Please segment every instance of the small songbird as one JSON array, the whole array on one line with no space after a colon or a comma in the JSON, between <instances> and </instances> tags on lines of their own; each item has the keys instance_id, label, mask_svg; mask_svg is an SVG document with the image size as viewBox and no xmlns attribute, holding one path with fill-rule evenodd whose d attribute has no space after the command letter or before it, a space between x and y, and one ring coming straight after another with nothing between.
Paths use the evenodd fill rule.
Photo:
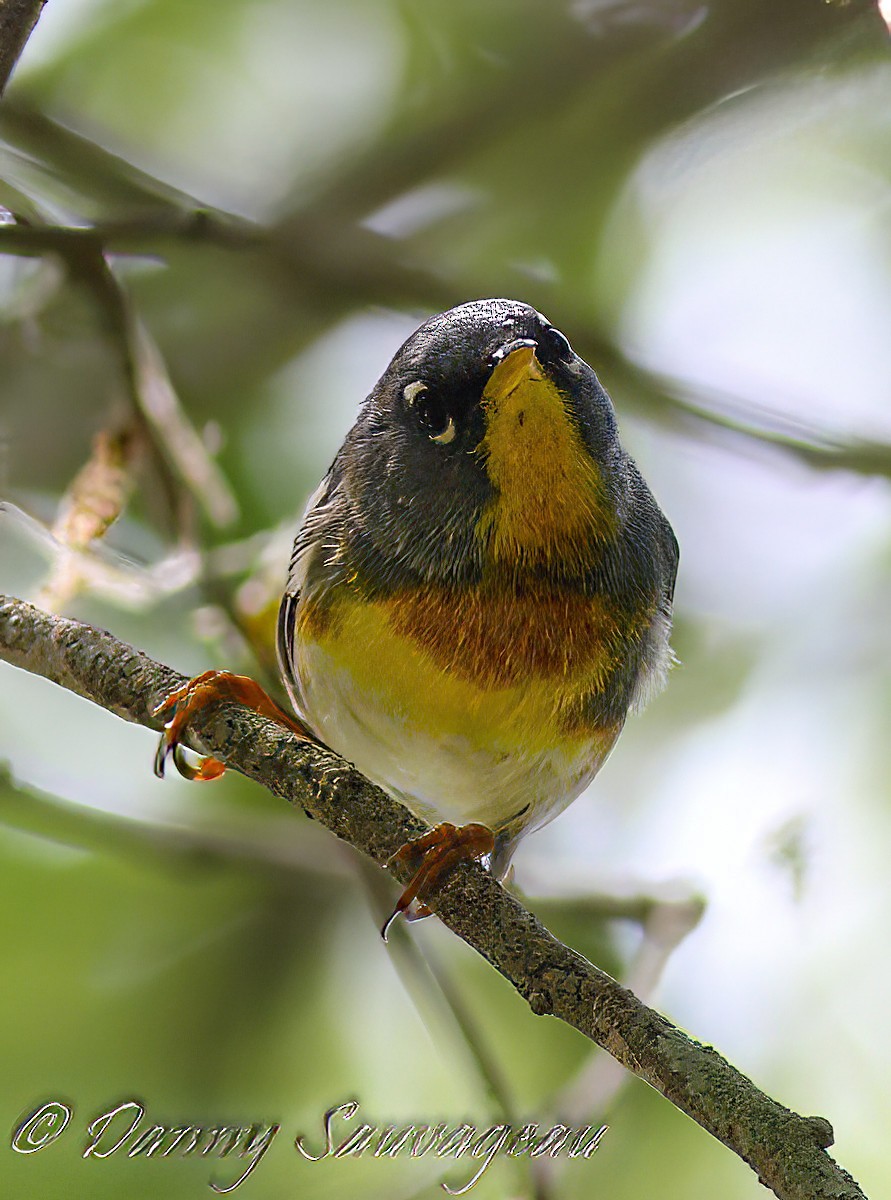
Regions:
<instances>
[{"instance_id":1,"label":"small songbird","mask_svg":"<svg viewBox=\"0 0 891 1200\"><path fill-rule=\"evenodd\" d=\"M195 705L223 697L241 699L327 745L437 828L399 853L419 868L396 908L420 915L443 873L460 857L487 857L493 874L503 878L520 838L553 819L589 785L611 751L631 710L639 709L665 681L678 548L674 534L634 463L619 442L613 405L593 371L540 312L518 301L490 299L466 303L426 321L403 344L365 403L307 510L296 539L278 626L279 662L298 723L265 697L260 701L216 675L169 697L161 711L177 711L159 748L159 767L174 748ZM221 770L214 762L197 773L209 778Z\"/></svg>"}]
</instances>

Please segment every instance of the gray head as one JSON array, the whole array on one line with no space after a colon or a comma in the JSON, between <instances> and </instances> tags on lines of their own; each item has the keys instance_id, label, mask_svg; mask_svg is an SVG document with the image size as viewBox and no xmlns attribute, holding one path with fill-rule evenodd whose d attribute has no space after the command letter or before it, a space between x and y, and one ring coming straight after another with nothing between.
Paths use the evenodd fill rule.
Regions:
<instances>
[{"instance_id":1,"label":"gray head","mask_svg":"<svg viewBox=\"0 0 891 1200\"><path fill-rule=\"evenodd\" d=\"M560 569L584 565L587 550L613 526L625 489L625 456L618 442L613 407L592 369L574 353L567 339L531 306L504 298L470 302L428 319L404 342L368 398L334 465L334 481L349 510L349 537L364 574L396 586L403 578L472 581L499 559L512 570L560 564Z\"/></svg>"}]
</instances>

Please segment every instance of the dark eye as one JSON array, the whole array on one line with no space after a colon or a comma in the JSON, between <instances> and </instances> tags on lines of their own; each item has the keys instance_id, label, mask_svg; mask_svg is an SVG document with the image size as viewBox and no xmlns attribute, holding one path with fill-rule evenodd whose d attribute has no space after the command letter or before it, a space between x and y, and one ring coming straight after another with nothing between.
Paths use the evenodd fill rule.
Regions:
<instances>
[{"instance_id":1,"label":"dark eye","mask_svg":"<svg viewBox=\"0 0 891 1200\"><path fill-rule=\"evenodd\" d=\"M417 381L406 386L402 394L415 415L421 428L432 441L441 446L452 442L456 435L456 427L445 402L436 392L429 389L423 381Z\"/></svg>"},{"instance_id":2,"label":"dark eye","mask_svg":"<svg viewBox=\"0 0 891 1200\"><path fill-rule=\"evenodd\" d=\"M538 340L539 356L543 362L569 362L573 357L573 351L567 338L555 327L547 326Z\"/></svg>"}]
</instances>

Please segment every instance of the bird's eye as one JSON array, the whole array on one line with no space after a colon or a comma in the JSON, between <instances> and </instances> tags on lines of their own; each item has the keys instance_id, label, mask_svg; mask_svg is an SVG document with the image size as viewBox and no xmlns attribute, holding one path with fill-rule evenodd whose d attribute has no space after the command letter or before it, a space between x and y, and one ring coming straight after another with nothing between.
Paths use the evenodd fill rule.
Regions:
<instances>
[{"instance_id":1,"label":"bird's eye","mask_svg":"<svg viewBox=\"0 0 891 1200\"><path fill-rule=\"evenodd\" d=\"M439 445L445 445L453 441L456 435L456 427L444 401L422 381L416 381L406 386L403 392L404 398L414 413L422 429L433 442Z\"/></svg>"},{"instance_id":2,"label":"bird's eye","mask_svg":"<svg viewBox=\"0 0 891 1200\"><path fill-rule=\"evenodd\" d=\"M569 362L573 357L573 351L567 338L558 330L551 326L547 326L539 339L539 352L543 361L559 362Z\"/></svg>"}]
</instances>

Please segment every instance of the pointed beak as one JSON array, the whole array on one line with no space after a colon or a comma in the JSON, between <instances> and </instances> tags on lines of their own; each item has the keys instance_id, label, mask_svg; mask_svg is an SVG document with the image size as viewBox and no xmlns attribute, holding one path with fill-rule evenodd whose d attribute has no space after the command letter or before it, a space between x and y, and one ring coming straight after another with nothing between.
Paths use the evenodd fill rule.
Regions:
<instances>
[{"instance_id":1,"label":"pointed beak","mask_svg":"<svg viewBox=\"0 0 891 1200\"><path fill-rule=\"evenodd\" d=\"M494 367L483 394L484 400L499 402L507 398L517 387L526 382L543 380L545 376L542 368L535 354L537 347L536 343L530 339L521 339L504 346L493 354Z\"/></svg>"}]
</instances>

